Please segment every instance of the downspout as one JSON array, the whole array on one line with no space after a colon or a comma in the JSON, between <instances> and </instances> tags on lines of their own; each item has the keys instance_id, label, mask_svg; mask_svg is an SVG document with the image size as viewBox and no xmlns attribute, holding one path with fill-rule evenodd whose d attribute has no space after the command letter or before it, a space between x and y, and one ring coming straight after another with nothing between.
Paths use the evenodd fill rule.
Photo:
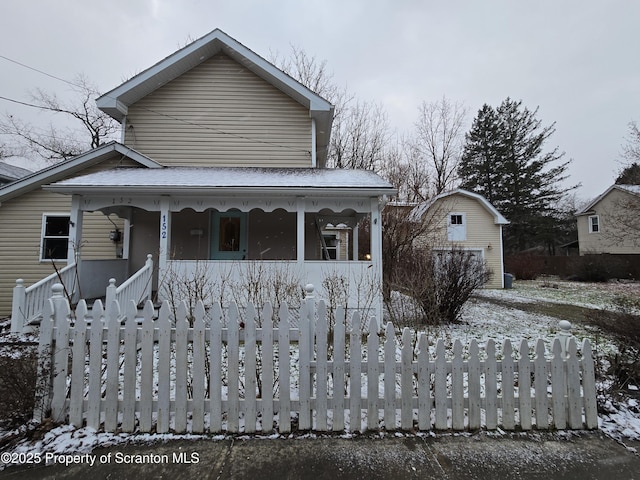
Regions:
<instances>
[{"instance_id":1,"label":"downspout","mask_svg":"<svg viewBox=\"0 0 640 480\"><path fill-rule=\"evenodd\" d=\"M315 118L311 118L311 154L312 168L317 168L317 143L316 126L316 122Z\"/></svg>"}]
</instances>

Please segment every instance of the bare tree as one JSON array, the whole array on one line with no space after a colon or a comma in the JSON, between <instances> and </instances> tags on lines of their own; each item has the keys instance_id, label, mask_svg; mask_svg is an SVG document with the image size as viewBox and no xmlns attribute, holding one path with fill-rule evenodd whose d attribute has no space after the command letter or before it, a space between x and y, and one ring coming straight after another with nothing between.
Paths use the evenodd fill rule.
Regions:
<instances>
[{"instance_id":1,"label":"bare tree","mask_svg":"<svg viewBox=\"0 0 640 480\"><path fill-rule=\"evenodd\" d=\"M112 139L121 126L109 116L97 109L95 99L99 94L96 87L84 76L78 74L73 83L73 89L78 99L71 102L65 102L59 99L57 95L38 89L30 95L32 103L27 105L55 115L60 115L71 119L74 126L64 127L51 123L46 130L39 129L29 122L24 121L12 115L6 114L0 123L0 132L13 138L15 143L11 146L14 152L18 152L23 155L30 153L36 154L46 160L53 162L73 157L89 149L95 148Z\"/></svg>"},{"instance_id":2,"label":"bare tree","mask_svg":"<svg viewBox=\"0 0 640 480\"><path fill-rule=\"evenodd\" d=\"M434 194L436 195L452 187L456 179L456 172L463 151L463 147L467 110L462 103L453 103L445 97L435 102L423 102L419 107L419 117L415 124L416 134L413 144L416 154L416 160L425 163L425 168L429 168L433 173L432 177Z\"/></svg>"},{"instance_id":3,"label":"bare tree","mask_svg":"<svg viewBox=\"0 0 640 480\"><path fill-rule=\"evenodd\" d=\"M344 87L340 87L334 82L333 74L328 71L326 60L320 61L300 48L292 45L290 57L281 57L277 54L271 53L271 61L287 74L334 105L334 114L332 132L328 153L328 166L338 168L377 169L384 160L384 153L388 140L388 121L382 105L374 103L358 100Z\"/></svg>"},{"instance_id":4,"label":"bare tree","mask_svg":"<svg viewBox=\"0 0 640 480\"><path fill-rule=\"evenodd\" d=\"M416 159L417 153L410 143L403 139L401 139L394 144L390 144L384 155L385 159L380 166L379 173L391 183L394 187L398 189L396 200L400 202L411 203L418 203L426 200L431 197L430 180L430 172Z\"/></svg>"},{"instance_id":5,"label":"bare tree","mask_svg":"<svg viewBox=\"0 0 640 480\"><path fill-rule=\"evenodd\" d=\"M631 163L640 163L640 128L637 122L633 121L628 124L628 135L626 138L626 143L623 147L623 157L627 159Z\"/></svg>"}]
</instances>

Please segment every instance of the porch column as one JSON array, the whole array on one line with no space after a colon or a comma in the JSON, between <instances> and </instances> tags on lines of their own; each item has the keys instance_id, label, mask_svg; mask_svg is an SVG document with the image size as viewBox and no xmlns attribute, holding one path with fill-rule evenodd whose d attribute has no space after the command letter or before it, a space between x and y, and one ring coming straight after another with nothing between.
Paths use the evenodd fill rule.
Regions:
<instances>
[{"instance_id":1,"label":"porch column","mask_svg":"<svg viewBox=\"0 0 640 480\"><path fill-rule=\"evenodd\" d=\"M354 261L358 261L359 259L359 228L358 223L356 223L352 230L353 235L352 246L352 257Z\"/></svg>"},{"instance_id":2,"label":"porch column","mask_svg":"<svg viewBox=\"0 0 640 480\"><path fill-rule=\"evenodd\" d=\"M81 201L81 197L78 195L73 195L72 197L69 228L69 237L67 259L67 263L70 264L80 261L80 248L82 239L83 211L80 207Z\"/></svg>"},{"instance_id":3,"label":"porch column","mask_svg":"<svg viewBox=\"0 0 640 480\"><path fill-rule=\"evenodd\" d=\"M304 263L305 257L305 212L306 202L304 197L298 197L296 210L297 216L297 249L296 247L297 255L297 261L301 268Z\"/></svg>"},{"instance_id":4,"label":"porch column","mask_svg":"<svg viewBox=\"0 0 640 480\"><path fill-rule=\"evenodd\" d=\"M378 305L375 305L376 310L376 317L379 325L382 325L382 316L383 308L381 291L382 293L382 231L381 206L378 198L374 196L371 200L371 214L370 231L371 257L372 265L376 286L380 292Z\"/></svg>"},{"instance_id":5,"label":"porch column","mask_svg":"<svg viewBox=\"0 0 640 480\"><path fill-rule=\"evenodd\" d=\"M162 197L160 204L160 220L159 243L159 248L158 265L160 274L159 279L162 275L162 272L166 271L168 262L170 260L169 255L169 248L171 244L170 240L171 234L171 222L170 201L169 197Z\"/></svg>"}]
</instances>

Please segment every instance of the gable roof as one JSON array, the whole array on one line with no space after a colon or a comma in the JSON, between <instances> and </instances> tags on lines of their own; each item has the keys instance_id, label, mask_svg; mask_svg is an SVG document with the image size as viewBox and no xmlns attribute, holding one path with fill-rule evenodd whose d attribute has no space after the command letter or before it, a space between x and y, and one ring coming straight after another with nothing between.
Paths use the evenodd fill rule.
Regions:
<instances>
[{"instance_id":1,"label":"gable roof","mask_svg":"<svg viewBox=\"0 0 640 480\"><path fill-rule=\"evenodd\" d=\"M328 144L334 108L329 102L288 75L248 48L219 29L216 29L174 53L100 97L96 101L98 108L120 122L127 114L129 106L219 53L227 55L310 110L310 116L316 120L318 140L320 146Z\"/></svg>"},{"instance_id":2,"label":"gable roof","mask_svg":"<svg viewBox=\"0 0 640 480\"><path fill-rule=\"evenodd\" d=\"M150 168L161 168L161 165L147 157L126 146L114 141L108 143L80 155L58 163L47 168L40 170L0 188L0 203L28 192L37 188L44 184L57 181L65 177L76 173L90 166L97 164L110 157L118 155L132 159L141 165Z\"/></svg>"},{"instance_id":3,"label":"gable roof","mask_svg":"<svg viewBox=\"0 0 640 480\"><path fill-rule=\"evenodd\" d=\"M370 195L392 195L397 192L393 186L373 172L364 170L331 169L319 168L205 167L165 167L155 170L145 170L125 168L93 173L64 180L45 187L49 190L65 193L101 193L133 189L138 194L190 194L199 195L217 193L245 194L250 193L319 194Z\"/></svg>"},{"instance_id":4,"label":"gable roof","mask_svg":"<svg viewBox=\"0 0 640 480\"><path fill-rule=\"evenodd\" d=\"M3 162L0 162L0 179L8 182L12 182L20 178L25 177L33 172L30 170Z\"/></svg>"},{"instance_id":5,"label":"gable roof","mask_svg":"<svg viewBox=\"0 0 640 480\"><path fill-rule=\"evenodd\" d=\"M636 185L614 184L608 188L608 189L584 207L575 213L575 216L580 216L584 215L589 214L597 203L598 203L604 198L613 190L617 190L632 194L636 196L640 196L640 185Z\"/></svg>"},{"instance_id":6,"label":"gable roof","mask_svg":"<svg viewBox=\"0 0 640 480\"><path fill-rule=\"evenodd\" d=\"M504 225L510 223L485 197L477 193L462 189L459 188L448 192L444 192L429 200L420 204L413 209L409 215L409 219L412 221L420 221L430 208L439 200L455 195L461 195L475 200L493 216L495 225Z\"/></svg>"}]
</instances>

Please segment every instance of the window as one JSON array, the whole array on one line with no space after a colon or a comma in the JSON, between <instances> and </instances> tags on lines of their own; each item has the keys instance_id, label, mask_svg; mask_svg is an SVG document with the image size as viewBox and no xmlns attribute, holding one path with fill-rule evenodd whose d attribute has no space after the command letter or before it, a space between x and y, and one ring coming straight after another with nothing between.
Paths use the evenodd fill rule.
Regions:
<instances>
[{"instance_id":1,"label":"window","mask_svg":"<svg viewBox=\"0 0 640 480\"><path fill-rule=\"evenodd\" d=\"M324 245L324 249L323 258L326 260L337 260L339 256L339 247L340 241L336 234L327 234L323 234Z\"/></svg>"},{"instance_id":2,"label":"window","mask_svg":"<svg viewBox=\"0 0 640 480\"><path fill-rule=\"evenodd\" d=\"M40 260L66 260L68 255L70 219L69 215L59 214L43 214L42 237L40 255Z\"/></svg>"},{"instance_id":3,"label":"window","mask_svg":"<svg viewBox=\"0 0 640 480\"><path fill-rule=\"evenodd\" d=\"M449 214L448 219L448 227L447 232L448 236L448 240L453 242L466 240L466 217L464 213L454 212Z\"/></svg>"},{"instance_id":4,"label":"window","mask_svg":"<svg viewBox=\"0 0 640 480\"><path fill-rule=\"evenodd\" d=\"M589 216L589 233L597 233L600 231L599 224L599 218L598 214L593 216Z\"/></svg>"}]
</instances>

